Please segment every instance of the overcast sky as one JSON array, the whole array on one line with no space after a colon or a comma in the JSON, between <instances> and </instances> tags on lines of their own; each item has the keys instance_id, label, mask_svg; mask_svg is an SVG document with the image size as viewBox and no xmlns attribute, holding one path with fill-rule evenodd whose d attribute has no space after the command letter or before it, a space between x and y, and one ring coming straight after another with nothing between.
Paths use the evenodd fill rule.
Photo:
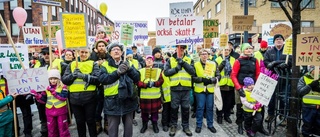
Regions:
<instances>
[{"instance_id":1,"label":"overcast sky","mask_svg":"<svg viewBox=\"0 0 320 137\"><path fill-rule=\"evenodd\" d=\"M170 3L181 2L192 2L195 4L197 0L89 0L89 4L90 3L98 9L99 9L99 7L100 3L104 2L108 5L108 10L106 16L112 20L113 21L117 20L126 21L148 21L148 30L151 31L155 31L155 25L156 27L155 19L158 17L169 17L169 5Z\"/></svg>"}]
</instances>

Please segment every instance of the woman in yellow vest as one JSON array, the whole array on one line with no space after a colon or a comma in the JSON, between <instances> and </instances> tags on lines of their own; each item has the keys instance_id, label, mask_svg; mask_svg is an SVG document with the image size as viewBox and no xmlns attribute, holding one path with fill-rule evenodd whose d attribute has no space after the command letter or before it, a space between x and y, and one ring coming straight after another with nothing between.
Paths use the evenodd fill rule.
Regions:
<instances>
[{"instance_id":1,"label":"woman in yellow vest","mask_svg":"<svg viewBox=\"0 0 320 137\"><path fill-rule=\"evenodd\" d=\"M46 108L46 113L48 132L48 136L51 137L58 135L61 137L70 137L70 133L68 128L68 124L67 120L68 116L67 102L66 101L68 96L68 92L67 88L60 80L61 76L59 70L55 69L52 69L48 71L49 84L51 84L48 86L46 91L39 93L38 94L35 90L31 90L31 94L32 92L39 103L45 104Z\"/></svg>"},{"instance_id":2,"label":"woman in yellow vest","mask_svg":"<svg viewBox=\"0 0 320 137\"><path fill-rule=\"evenodd\" d=\"M86 137L86 123L88 128L90 137L95 137L97 136L95 120L96 96L96 87L100 84L98 80L98 76L100 75L100 70L98 64L91 60L89 60L90 54L89 49L80 49L78 52L80 56L79 57L80 59L78 63L74 61L68 65L62 78L62 82L66 85L68 85L70 98L70 102L75 118L77 126L78 136L81 137Z\"/></svg>"},{"instance_id":3,"label":"woman in yellow vest","mask_svg":"<svg viewBox=\"0 0 320 137\"><path fill-rule=\"evenodd\" d=\"M320 87L319 85L320 79L314 80L314 75L315 71L313 66L309 66L309 72L300 78L298 83L297 88L299 94L302 98L303 105L302 106L302 117L303 121L302 130L302 134L304 137L308 137L314 135L315 135L319 136L320 126L320 113L319 109L320 103Z\"/></svg>"},{"instance_id":4,"label":"woman in yellow vest","mask_svg":"<svg viewBox=\"0 0 320 137\"><path fill-rule=\"evenodd\" d=\"M157 125L158 117L158 111L161 107L161 95L160 88L163 83L162 72L161 74L161 69L157 68L153 68L153 63L154 59L153 56L149 55L147 56L146 57L146 67L139 70L140 74L140 80L137 85L140 89L140 101L141 115L143 126L140 131L140 133L144 133L147 129L148 125L149 117L151 115L150 119L151 119L153 127L153 131L158 134L159 130Z\"/></svg>"},{"instance_id":5,"label":"woman in yellow vest","mask_svg":"<svg viewBox=\"0 0 320 137\"><path fill-rule=\"evenodd\" d=\"M254 137L256 133L262 126L262 117L261 110L262 104L250 97L251 95L251 91L253 90L254 84L254 80L250 77L245 77L243 81L244 84L243 89L245 93L245 97L240 96L241 101L243 105L242 107L244 111L243 115L244 117L244 127L249 137Z\"/></svg>"},{"instance_id":6,"label":"woman in yellow vest","mask_svg":"<svg viewBox=\"0 0 320 137\"><path fill-rule=\"evenodd\" d=\"M194 66L196 73L196 77L193 77L194 85L194 90L196 98L197 103L196 118L196 124L197 126L195 130L196 133L200 133L201 131L204 112L205 106L206 108L206 114L207 126L209 130L213 133L216 133L216 130L213 125L213 117L214 97L213 92L214 94L214 88L215 84L219 81L220 77L220 73L218 69L217 68L216 62L208 60L209 54L208 50L203 49L198 53L200 57L200 61L195 63ZM208 66L212 66L208 69L212 71L211 73L205 71L206 67L210 67Z\"/></svg>"}]
</instances>

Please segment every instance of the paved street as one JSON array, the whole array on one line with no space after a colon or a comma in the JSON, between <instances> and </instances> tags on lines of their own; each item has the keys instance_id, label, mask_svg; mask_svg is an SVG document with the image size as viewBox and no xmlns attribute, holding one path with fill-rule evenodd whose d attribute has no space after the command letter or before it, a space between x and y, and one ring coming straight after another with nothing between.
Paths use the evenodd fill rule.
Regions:
<instances>
[{"instance_id":1,"label":"paved street","mask_svg":"<svg viewBox=\"0 0 320 137\"><path fill-rule=\"evenodd\" d=\"M245 137L245 135L241 135L237 133L237 126L234 122L236 118L235 114L234 113L231 117L233 124L229 124L223 120L223 124L217 124L216 119L215 117L214 126L217 130L217 133L211 133L207 128L206 123L204 118L204 123L201 134L195 133L196 122L195 118L190 118L190 129L192 130L193 134L194 137L213 137L211 136L218 137ZM160 133L156 134L153 132L151 122L149 122L148 130L143 134L140 133L140 131L142 123L140 116L140 114L137 114L135 118L138 122L138 126L133 126L134 129L133 134L134 132L134 137L168 137L169 133L163 131L161 125L159 124ZM40 122L38 118L38 114L35 106L33 104L32 108L34 116L33 117L33 128L34 126L32 133L34 137L39 137L40 135ZM281 127L278 127L277 132L272 136L275 137L284 137L285 135L285 128ZM73 123L69 128L72 137L76 137L77 136L77 132L74 120L73 118ZM179 124L177 134L176 132L176 137L185 137L186 135L182 132L182 128L180 125L181 121L179 113ZM18 108L18 116L21 127L20 133L20 137L24 137L23 132L22 116ZM121 124L120 127L119 136L122 136L123 132L123 129ZM103 137L108 136L104 133L100 133L98 137ZM258 133L256 137L262 137L264 136ZM160 117L161 119L161 115L159 115ZM266 124L264 127L266 128Z\"/></svg>"}]
</instances>

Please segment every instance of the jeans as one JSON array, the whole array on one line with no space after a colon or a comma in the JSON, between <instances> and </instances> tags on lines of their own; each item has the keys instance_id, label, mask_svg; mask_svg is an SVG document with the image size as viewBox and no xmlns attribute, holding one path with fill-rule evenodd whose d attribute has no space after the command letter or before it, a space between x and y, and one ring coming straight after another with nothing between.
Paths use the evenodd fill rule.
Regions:
<instances>
[{"instance_id":1,"label":"jeans","mask_svg":"<svg viewBox=\"0 0 320 137\"><path fill-rule=\"evenodd\" d=\"M133 112L120 116L110 115L107 116L109 125L108 129L109 133L109 137L116 137L120 136L118 134L120 122L122 120L124 128L123 137L132 137L133 135L133 129L132 124L133 120L132 118ZM111 131L113 132L110 132Z\"/></svg>"},{"instance_id":2,"label":"jeans","mask_svg":"<svg viewBox=\"0 0 320 137\"><path fill-rule=\"evenodd\" d=\"M209 93L196 93L197 103L196 117L196 121L197 127L202 127L202 124L204 112L204 107L206 107L206 117L208 129L209 128L213 127L213 103L214 97L213 99L213 94Z\"/></svg>"}]
</instances>

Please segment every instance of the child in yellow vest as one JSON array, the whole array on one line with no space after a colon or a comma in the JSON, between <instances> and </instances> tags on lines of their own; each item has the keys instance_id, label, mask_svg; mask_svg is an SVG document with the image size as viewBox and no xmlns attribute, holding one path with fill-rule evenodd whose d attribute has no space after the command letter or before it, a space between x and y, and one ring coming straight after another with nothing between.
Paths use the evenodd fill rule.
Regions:
<instances>
[{"instance_id":1,"label":"child in yellow vest","mask_svg":"<svg viewBox=\"0 0 320 137\"><path fill-rule=\"evenodd\" d=\"M47 90L41 93L37 93L35 90L31 90L31 93L33 93L38 102L45 104L46 104L46 114L47 118L48 134L49 137L53 137L58 135L61 137L70 137L70 133L68 128L67 115L68 110L67 109L67 101L66 103L68 93L67 86L63 85L59 78L61 78L59 70L55 69L52 69L48 71L48 76L50 85L47 88Z\"/></svg>"},{"instance_id":2,"label":"child in yellow vest","mask_svg":"<svg viewBox=\"0 0 320 137\"><path fill-rule=\"evenodd\" d=\"M254 87L254 80L250 77L245 77L244 80L244 84L243 89L245 93L245 97L240 97L241 101L243 105L242 107L244 111L244 115L243 113L244 119L244 127L246 131L248 136L251 137L255 136L256 132L261 128L262 119L261 110L262 104L255 100L256 99L251 98L251 93Z\"/></svg>"}]
</instances>

